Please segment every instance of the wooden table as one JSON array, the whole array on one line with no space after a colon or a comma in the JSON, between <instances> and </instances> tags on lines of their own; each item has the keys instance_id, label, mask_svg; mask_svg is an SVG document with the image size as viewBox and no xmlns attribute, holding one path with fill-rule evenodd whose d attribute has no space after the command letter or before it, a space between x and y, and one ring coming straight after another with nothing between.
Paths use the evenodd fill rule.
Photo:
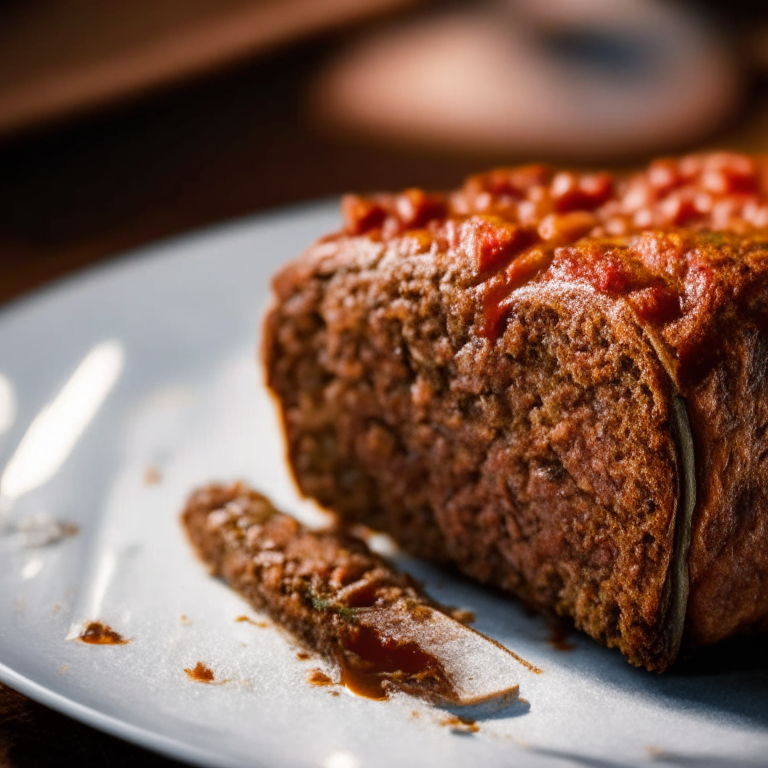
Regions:
<instances>
[{"instance_id":1,"label":"wooden table","mask_svg":"<svg viewBox=\"0 0 768 768\"><path fill-rule=\"evenodd\" d=\"M276 54L247 67L84 120L5 140L0 146L0 302L6 302L67 273L157 239L265 209L346 191L409 186L450 187L470 172L488 165L520 162L528 158L509 156L424 156L396 150L338 141L311 129L303 113L303 95L308 76L334 45L331 40ZM4 768L39 768L75 762L78 766L170 766L174 763L74 722L0 685L0 765ZM752 100L734 122L706 144L755 151L768 149L768 83L756 83ZM627 158L628 164L644 158Z\"/></svg>"}]
</instances>

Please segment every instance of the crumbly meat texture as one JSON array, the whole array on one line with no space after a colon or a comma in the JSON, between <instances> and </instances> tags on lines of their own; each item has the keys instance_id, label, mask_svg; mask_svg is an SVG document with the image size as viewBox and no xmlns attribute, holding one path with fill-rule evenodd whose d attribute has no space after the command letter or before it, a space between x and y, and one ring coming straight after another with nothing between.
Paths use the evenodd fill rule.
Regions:
<instances>
[{"instance_id":1,"label":"crumbly meat texture","mask_svg":"<svg viewBox=\"0 0 768 768\"><path fill-rule=\"evenodd\" d=\"M242 483L205 485L191 494L182 514L182 523L197 553L215 575L223 578L256 608L267 612L278 624L292 633L302 644L333 662L368 694L398 689L437 701L452 700L453 693L439 661L409 641L401 640L394 634L385 637L368 626L361 611L375 610L414 619L425 606L436 607L408 575L399 572L368 548L362 540L336 530L314 531L302 526L295 518L278 512L267 498Z\"/></svg>"},{"instance_id":2,"label":"crumbly meat texture","mask_svg":"<svg viewBox=\"0 0 768 768\"><path fill-rule=\"evenodd\" d=\"M470 576L513 592L535 608L572 616L577 626L647 669L663 670L676 658L682 636L687 644L710 643L737 632L768 630L768 466L768 322L768 213L764 163L740 156L712 155L654 163L646 172L620 180L601 173L578 176L537 166L496 171L473 178L452 195L430 195L419 191L344 200L345 229L313 246L274 278L275 305L266 319L264 349L269 384L280 402L293 470L301 490L342 515L387 531L414 554L457 565ZM691 520L682 520L683 461L672 418L674 398L685 398L696 458L696 503Z\"/></svg>"}]
</instances>

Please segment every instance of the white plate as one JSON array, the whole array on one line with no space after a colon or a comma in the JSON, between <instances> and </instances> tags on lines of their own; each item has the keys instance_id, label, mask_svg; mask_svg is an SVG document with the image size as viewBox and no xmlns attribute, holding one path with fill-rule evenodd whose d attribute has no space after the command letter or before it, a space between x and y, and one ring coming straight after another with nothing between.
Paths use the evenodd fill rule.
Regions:
<instances>
[{"instance_id":1,"label":"white plate","mask_svg":"<svg viewBox=\"0 0 768 768\"><path fill-rule=\"evenodd\" d=\"M318 661L300 661L290 640L277 629L234 621L240 614L258 618L235 594L208 576L192 554L178 525L178 512L191 487L211 479L245 478L299 517L315 514L292 490L272 409L255 367L256 340L270 275L277 265L338 224L335 204L325 204L266 216L167 243L82 275L0 313L0 475L6 528L0 538L0 679L31 697L104 730L175 757L209 765L361 767L394 765L449 768L453 766L646 765L768 765L768 674L764 665L742 671L656 676L632 668L617 654L578 636L570 653L552 648L544 620L528 616L518 604L412 561L402 561L439 600L476 611L476 626L544 670L540 675L521 670L520 691L529 704L478 713L479 733L459 736L439 722L446 715L406 696L380 703L306 684L304 673ZM41 514L79 525L79 534L45 546L28 549L18 528ZM72 639L86 620L103 620L132 641L122 646L89 646ZM211 667L221 685L192 682L183 671L200 661ZM157 468L162 482L146 484L146 468Z\"/></svg>"}]
</instances>

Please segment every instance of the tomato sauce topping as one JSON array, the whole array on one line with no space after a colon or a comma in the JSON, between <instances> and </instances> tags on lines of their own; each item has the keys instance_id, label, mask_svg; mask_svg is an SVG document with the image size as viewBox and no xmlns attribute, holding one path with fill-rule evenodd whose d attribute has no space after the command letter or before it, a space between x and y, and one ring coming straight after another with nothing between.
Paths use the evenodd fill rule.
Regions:
<instances>
[{"instance_id":1,"label":"tomato sauce topping","mask_svg":"<svg viewBox=\"0 0 768 768\"><path fill-rule=\"evenodd\" d=\"M699 241L676 237L676 233L729 233L750 236L768 232L768 163L745 155L721 152L654 161L644 170L628 176L562 171L543 165L496 169L470 177L458 191L449 195L410 189L400 194L367 197L347 196L342 203L345 235L363 235L386 242L409 232L421 231L427 244L436 240L468 258L477 277L483 309L480 333L491 338L500 332L514 292L531 280L568 280L586 283L602 294L625 296L640 319L653 324L672 323L684 314L687 294L694 286L698 295L716 280L713 270L701 270L701 261L717 259L718 248L714 240L703 258ZM732 260L738 247L728 251Z\"/></svg>"}]
</instances>

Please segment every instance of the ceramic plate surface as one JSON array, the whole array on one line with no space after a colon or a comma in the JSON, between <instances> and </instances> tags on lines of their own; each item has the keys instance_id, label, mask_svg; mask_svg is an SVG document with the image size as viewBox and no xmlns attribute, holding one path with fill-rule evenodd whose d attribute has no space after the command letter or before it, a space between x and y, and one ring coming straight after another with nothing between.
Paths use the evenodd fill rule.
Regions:
<instances>
[{"instance_id":1,"label":"ceramic plate surface","mask_svg":"<svg viewBox=\"0 0 768 768\"><path fill-rule=\"evenodd\" d=\"M192 487L213 479L246 479L286 510L310 521L320 514L296 495L286 467L280 433L256 363L257 336L272 271L319 235L338 227L337 204L323 204L269 215L166 243L64 282L0 312L0 679L31 697L104 730L172 756L205 765L335 768L493 766L621 765L750 766L768 765L768 668L764 662L726 663L660 676L633 669L619 655L580 636L569 637L573 650L558 650L549 643L549 629L542 619L529 616L519 604L406 558L399 559L441 601L475 611L477 627L543 670L539 675L520 667L521 704L472 712L480 731L468 736L445 726L446 713L403 695L381 703L359 698L341 689L309 686L304 678L319 660L300 660L290 639L207 573L190 550L178 523L179 510ZM88 645L76 640L86 622L102 621L131 642L121 645ZM200 661L214 671L214 684L195 683L186 673Z\"/></svg>"}]
</instances>

